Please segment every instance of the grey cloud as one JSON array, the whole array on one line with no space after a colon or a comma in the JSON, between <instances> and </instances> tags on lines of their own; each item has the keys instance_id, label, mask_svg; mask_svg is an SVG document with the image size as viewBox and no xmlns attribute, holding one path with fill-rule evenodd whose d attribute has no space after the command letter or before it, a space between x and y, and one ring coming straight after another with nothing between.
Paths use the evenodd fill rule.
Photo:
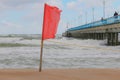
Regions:
<instances>
[{"instance_id":1,"label":"grey cloud","mask_svg":"<svg viewBox=\"0 0 120 80\"><path fill-rule=\"evenodd\" d=\"M44 0L0 0L0 3L4 5L11 6L17 6L25 4L34 3L40 2L44 2Z\"/></svg>"},{"instance_id":2,"label":"grey cloud","mask_svg":"<svg viewBox=\"0 0 120 80\"><path fill-rule=\"evenodd\" d=\"M30 5L34 6L35 4L35 7L37 3L38 4L41 6L42 4L42 7L44 3L48 3L52 5L56 5L54 6L58 5L56 6L61 7L61 1L59 0L0 0L0 10L14 9L16 9L21 10L19 9L23 10L24 8L27 9L28 8L29 10Z\"/></svg>"},{"instance_id":3,"label":"grey cloud","mask_svg":"<svg viewBox=\"0 0 120 80\"><path fill-rule=\"evenodd\" d=\"M30 28L31 26L31 32L34 28L36 31L41 32L39 31L38 31L41 27L43 18L43 15L44 3L48 3L48 4L60 7L62 5L62 1L60 0L0 0L0 9L1 13L0 14L3 14L3 17L0 15L1 20L4 20L1 24L1 21L0 22L0 26L7 26L3 28L7 29L5 28L9 29L8 28L11 30L18 31L18 33L20 29L24 31L21 32L27 32L29 31L25 28L27 27ZM11 18L13 15L14 14L10 15L12 14L6 14L7 11L7 13L12 12L12 13L16 12L18 13L18 12L20 13L15 15L13 16L17 16L21 15L15 22L11 20L14 20L14 17L13 19ZM8 17L10 18L5 18ZM13 22L8 22L11 21ZM23 27L24 25L25 27ZM22 28L24 29L21 29Z\"/></svg>"}]
</instances>

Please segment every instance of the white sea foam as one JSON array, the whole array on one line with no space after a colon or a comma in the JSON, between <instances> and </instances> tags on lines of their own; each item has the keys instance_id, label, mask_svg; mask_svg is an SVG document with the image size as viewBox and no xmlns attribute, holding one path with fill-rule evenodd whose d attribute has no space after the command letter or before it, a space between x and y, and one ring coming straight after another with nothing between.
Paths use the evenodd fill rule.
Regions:
<instances>
[{"instance_id":1,"label":"white sea foam","mask_svg":"<svg viewBox=\"0 0 120 80\"><path fill-rule=\"evenodd\" d=\"M85 40L69 38L62 38L60 39L52 39L44 41L43 61L43 68L120 68L120 50L120 46L105 46L106 40L89 40L91 39ZM40 50L40 46L23 46L21 47L1 47L0 50L0 68L38 68L39 66L39 60ZM40 45L40 40L38 39L24 39L21 37L13 37L15 38L7 37L0 37L0 43L12 43L27 44Z\"/></svg>"}]
</instances>

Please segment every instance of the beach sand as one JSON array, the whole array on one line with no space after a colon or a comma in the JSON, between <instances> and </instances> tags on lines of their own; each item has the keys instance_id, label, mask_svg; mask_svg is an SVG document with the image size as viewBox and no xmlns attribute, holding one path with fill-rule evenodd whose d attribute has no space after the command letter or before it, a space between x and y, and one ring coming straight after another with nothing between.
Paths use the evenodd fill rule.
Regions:
<instances>
[{"instance_id":1,"label":"beach sand","mask_svg":"<svg viewBox=\"0 0 120 80\"><path fill-rule=\"evenodd\" d=\"M120 80L120 69L59 69L43 70L42 72L38 72L38 71L34 69L35 70L29 69L10 69L4 70L6 69L1 69L0 72L0 80Z\"/></svg>"}]
</instances>

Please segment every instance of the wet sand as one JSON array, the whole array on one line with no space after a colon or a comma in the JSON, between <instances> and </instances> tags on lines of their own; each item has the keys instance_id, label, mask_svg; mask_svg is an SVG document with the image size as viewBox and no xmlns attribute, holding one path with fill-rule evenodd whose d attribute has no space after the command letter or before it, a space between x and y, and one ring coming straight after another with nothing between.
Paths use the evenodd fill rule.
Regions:
<instances>
[{"instance_id":1,"label":"wet sand","mask_svg":"<svg viewBox=\"0 0 120 80\"><path fill-rule=\"evenodd\" d=\"M38 70L32 69L10 69L4 70L6 69L0 69L0 80L120 80L120 69L58 69L44 70L41 72L36 71Z\"/></svg>"}]
</instances>

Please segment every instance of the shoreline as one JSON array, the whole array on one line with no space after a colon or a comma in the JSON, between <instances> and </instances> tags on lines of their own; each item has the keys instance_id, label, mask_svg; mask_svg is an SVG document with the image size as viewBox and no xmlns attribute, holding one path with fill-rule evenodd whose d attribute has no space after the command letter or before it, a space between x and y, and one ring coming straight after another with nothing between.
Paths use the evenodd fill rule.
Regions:
<instances>
[{"instance_id":1,"label":"shoreline","mask_svg":"<svg viewBox=\"0 0 120 80\"><path fill-rule=\"evenodd\" d=\"M82 68L80 69L43 69L42 72L39 72L38 69L0 69L0 80L120 80L120 71L119 67L118 69L107 69L91 68Z\"/></svg>"}]
</instances>

